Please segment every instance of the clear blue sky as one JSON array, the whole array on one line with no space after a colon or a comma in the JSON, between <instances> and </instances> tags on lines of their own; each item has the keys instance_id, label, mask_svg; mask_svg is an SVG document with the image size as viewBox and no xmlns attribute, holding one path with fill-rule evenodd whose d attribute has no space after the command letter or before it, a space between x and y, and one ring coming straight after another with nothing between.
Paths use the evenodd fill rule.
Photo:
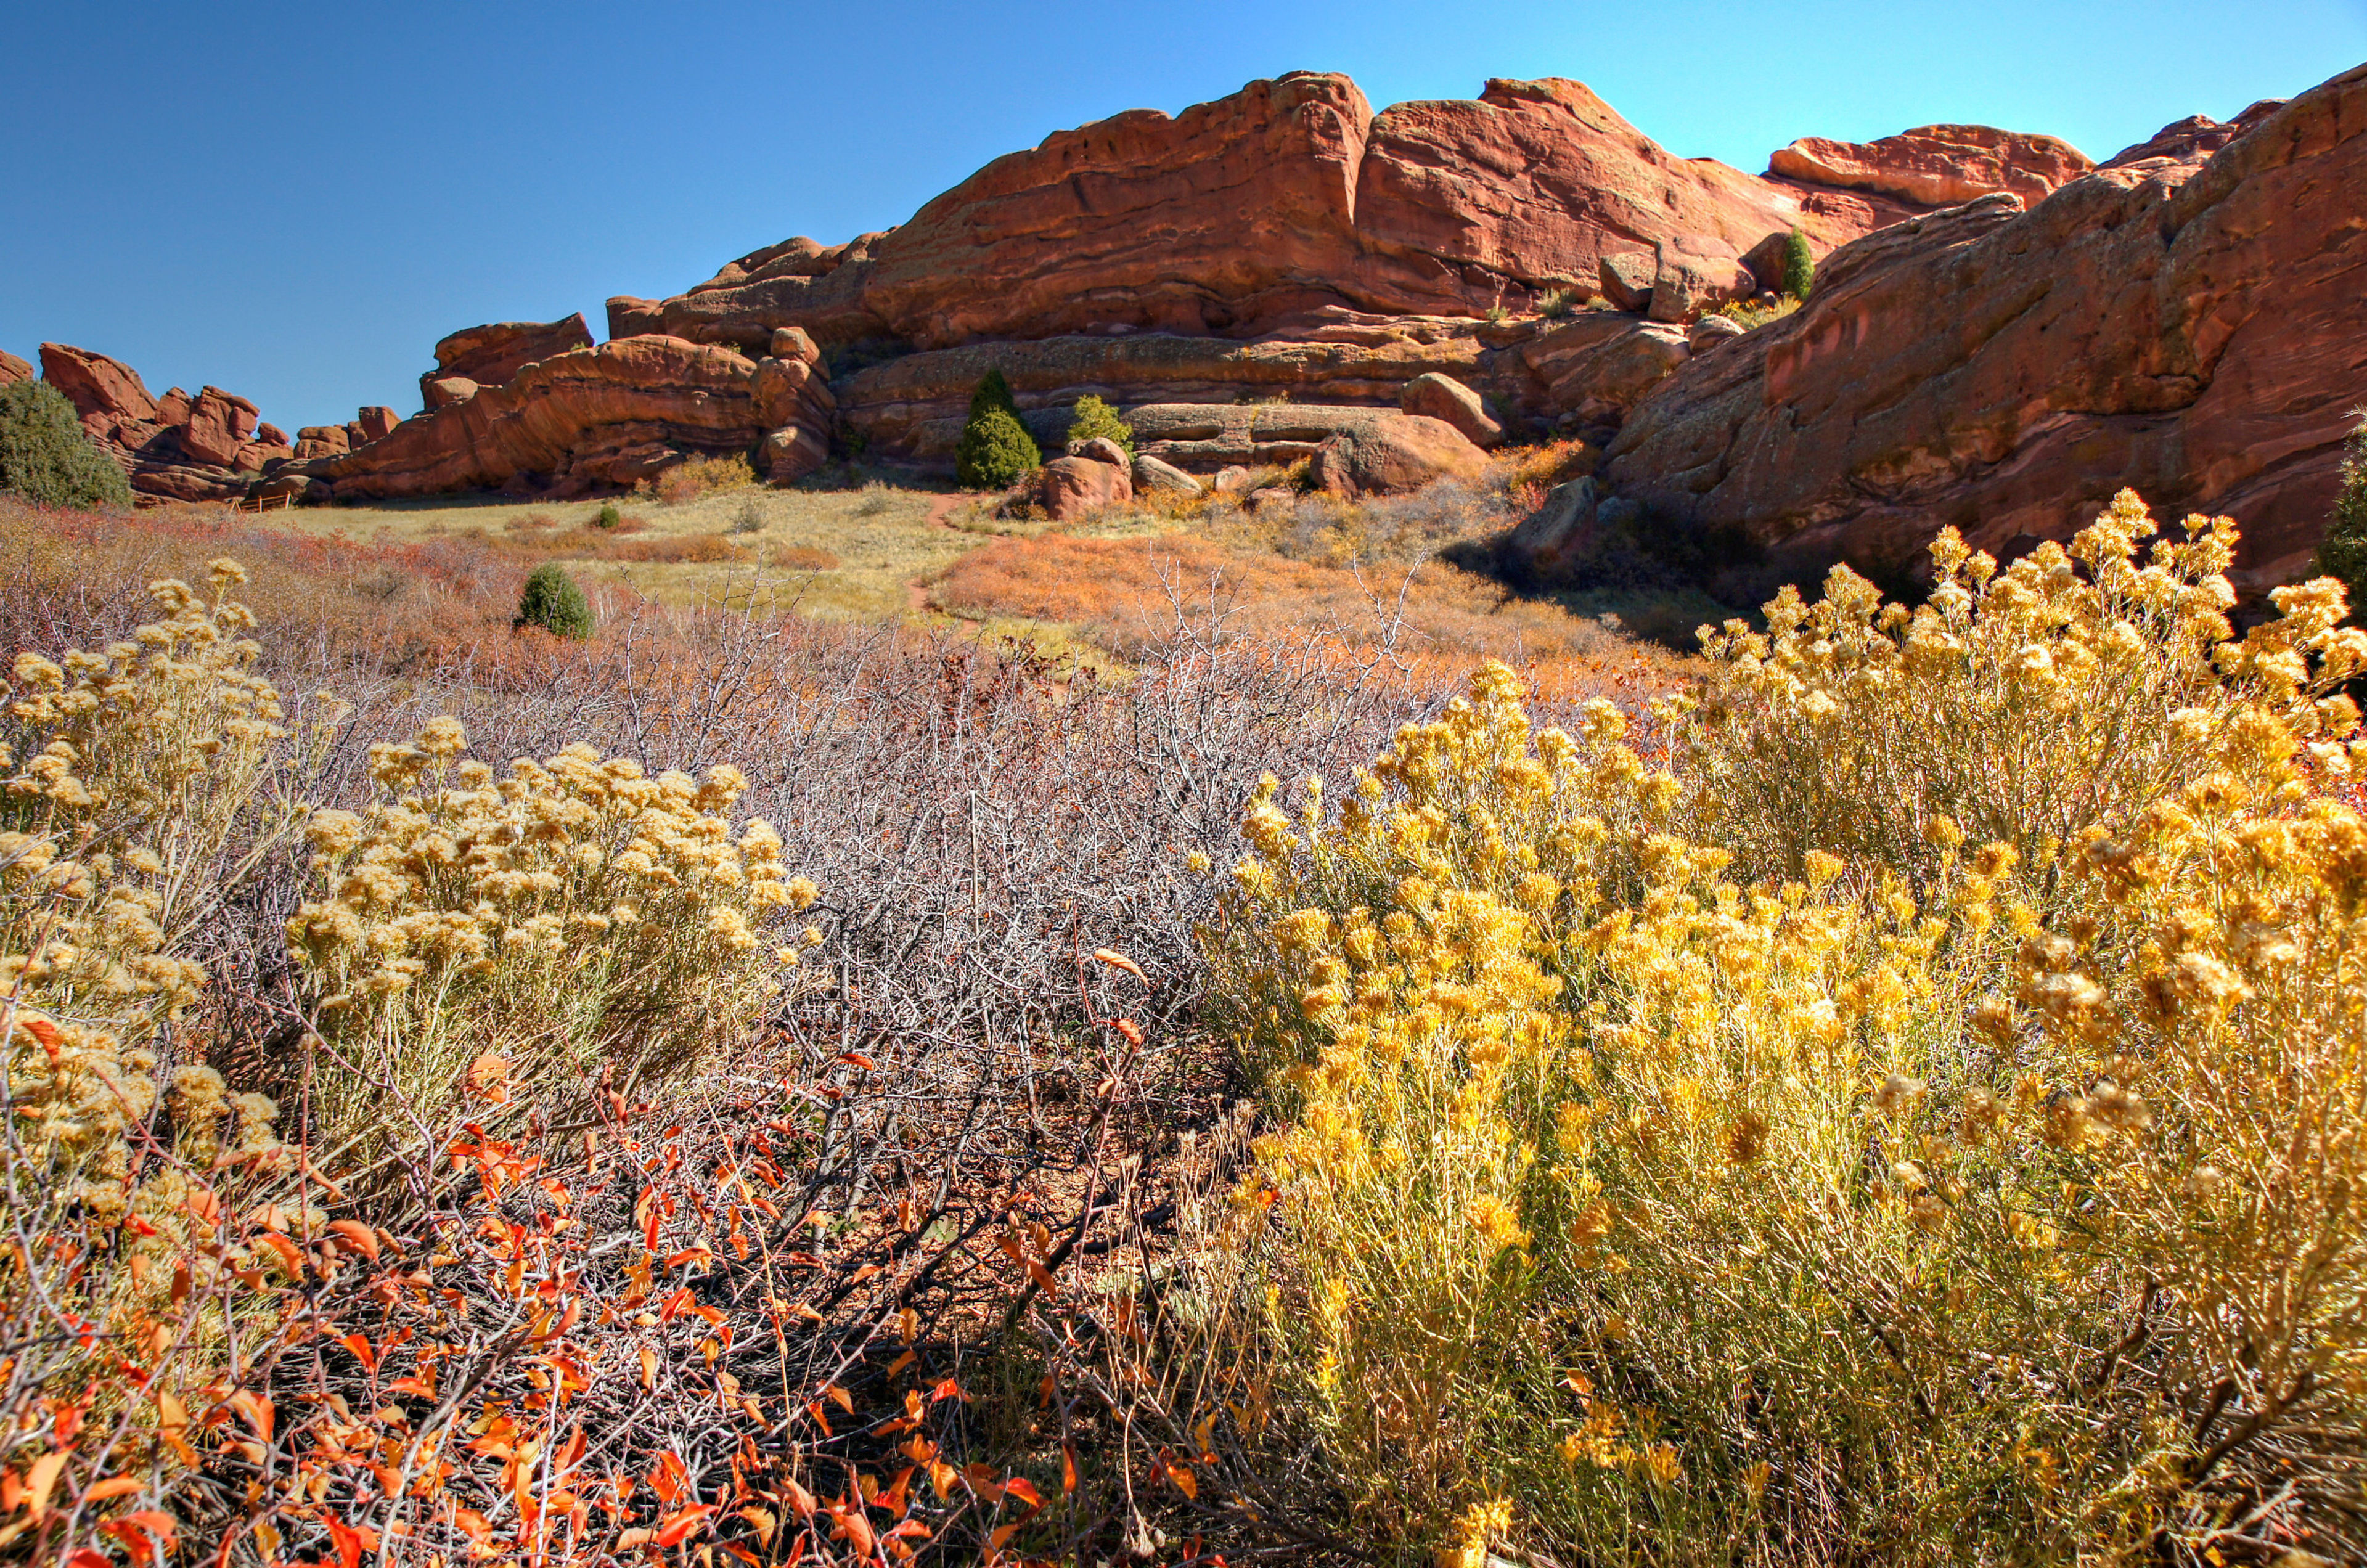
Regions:
<instances>
[{"instance_id":1,"label":"clear blue sky","mask_svg":"<svg viewBox=\"0 0 2367 1568\"><path fill-rule=\"evenodd\" d=\"M1137 106L1175 110L1292 68L1346 71L1375 103L1473 96L1489 75L1578 77L1670 150L1761 170L1770 151L1802 134L1865 140L1917 124L1959 119L2056 133L2101 159L2191 112L2225 118L2260 96L2289 96L2367 59L2367 0L1804 0L1744 7L1666 0L1510 5L1500 0L1190 0L1011 5L984 0L842 0L837 4L407 4L63 5L0 0L0 346L30 358L40 340L71 342L129 360L156 390L211 383L248 396L289 430L381 401L410 413L437 337L477 321L584 314L602 336L606 295L677 293L736 255L798 232L830 242L891 224L992 157L1062 129Z\"/></svg>"}]
</instances>

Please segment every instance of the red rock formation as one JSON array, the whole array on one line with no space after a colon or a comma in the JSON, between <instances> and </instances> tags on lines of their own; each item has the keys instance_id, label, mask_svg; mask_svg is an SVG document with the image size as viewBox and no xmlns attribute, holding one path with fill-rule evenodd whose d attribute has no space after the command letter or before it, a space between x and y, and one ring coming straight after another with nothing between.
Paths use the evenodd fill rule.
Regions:
<instances>
[{"instance_id":1,"label":"red rock formation","mask_svg":"<svg viewBox=\"0 0 2367 1568\"><path fill-rule=\"evenodd\" d=\"M34 378L37 373L29 362L5 351L0 351L0 387Z\"/></svg>"},{"instance_id":2,"label":"red rock formation","mask_svg":"<svg viewBox=\"0 0 2367 1568\"><path fill-rule=\"evenodd\" d=\"M44 344L40 350L44 377L73 401L84 427L126 470L136 495L194 502L241 499L252 493L257 475L277 460L295 457L275 428L257 425L257 410L251 401L210 386L194 398L176 387L153 399L135 369L108 356L64 344Z\"/></svg>"},{"instance_id":3,"label":"red rock formation","mask_svg":"<svg viewBox=\"0 0 2367 1568\"><path fill-rule=\"evenodd\" d=\"M1880 193L1929 208L1959 205L1999 191L2009 191L2033 206L2093 166L2092 161L2065 141L2050 136L2007 132L1982 126L1933 124L1863 144L1805 137L1772 155L1769 173L1805 183Z\"/></svg>"},{"instance_id":4,"label":"red rock formation","mask_svg":"<svg viewBox=\"0 0 2367 1568\"><path fill-rule=\"evenodd\" d=\"M2239 583L2252 592L2303 572L2337 494L2339 446L2367 380L2367 67L2358 68L2269 113L2215 152L2120 160L2067 186L2030 212L2005 194L1872 235L1829 256L1803 310L1688 363L1637 404L1609 456L1614 488L1670 518L1744 530L1796 576L1840 558L1878 573L1912 570L1937 526L1954 523L1979 547L2008 553L2068 536L2125 483L2172 519L2190 510L2233 514L2247 531Z\"/></svg>"},{"instance_id":5,"label":"red rock formation","mask_svg":"<svg viewBox=\"0 0 2367 1568\"><path fill-rule=\"evenodd\" d=\"M158 405L135 370L112 357L64 344L44 343L39 349L44 378L62 391L75 407L86 430L98 439L107 440L116 426L127 422L136 424L155 424L158 421Z\"/></svg>"},{"instance_id":6,"label":"red rock formation","mask_svg":"<svg viewBox=\"0 0 2367 1568\"><path fill-rule=\"evenodd\" d=\"M1825 248L1923 209L1884 194L1750 176L1715 163L1669 155L1576 82L1490 82L1479 100L1399 105L1375 117L1353 82L1337 74L1294 73L1171 116L1134 110L998 159L893 230L828 249L799 238L740 259L687 294L660 302L621 296L608 302L613 333L655 331L758 351L776 325L803 325L826 345L884 338L931 350L977 341L1116 333L1261 336L1327 307L1370 314L1480 316L1499 303L1516 310L1546 289L1593 295L1605 256L1647 253L1735 259L1797 226ZM1988 164L2018 179L2050 176L2071 153L2051 140L1986 131ZM1753 287L1729 265L1720 273L1693 269L1695 306Z\"/></svg>"},{"instance_id":7,"label":"red rock formation","mask_svg":"<svg viewBox=\"0 0 2367 1568\"><path fill-rule=\"evenodd\" d=\"M580 312L559 321L545 323L513 321L480 325L449 334L436 345L436 368L421 376L421 388L428 408L436 407L430 383L451 378L463 378L482 387L506 384L524 366L574 349L592 346L594 341Z\"/></svg>"},{"instance_id":8,"label":"red rock formation","mask_svg":"<svg viewBox=\"0 0 2367 1568\"><path fill-rule=\"evenodd\" d=\"M1035 498L1050 520L1060 523L1075 521L1109 507L1129 503L1133 495L1128 464L1105 461L1100 454L1054 457L1036 471Z\"/></svg>"},{"instance_id":9,"label":"red rock formation","mask_svg":"<svg viewBox=\"0 0 2367 1568\"><path fill-rule=\"evenodd\" d=\"M229 468L255 433L258 411L254 403L210 386L203 388L191 408L188 420L181 429L181 444L187 454L200 464Z\"/></svg>"},{"instance_id":10,"label":"red rock formation","mask_svg":"<svg viewBox=\"0 0 2367 1568\"><path fill-rule=\"evenodd\" d=\"M803 334L791 333L779 339L786 356L753 361L732 349L646 334L564 352L528 365L508 382L404 422L346 452L306 456L294 471L345 498L393 497L503 487L564 497L618 488L652 477L688 456L764 448L776 481L796 478L826 456L830 392L814 370L820 353ZM388 412L365 410L363 426ZM305 433L327 444L327 431Z\"/></svg>"}]
</instances>

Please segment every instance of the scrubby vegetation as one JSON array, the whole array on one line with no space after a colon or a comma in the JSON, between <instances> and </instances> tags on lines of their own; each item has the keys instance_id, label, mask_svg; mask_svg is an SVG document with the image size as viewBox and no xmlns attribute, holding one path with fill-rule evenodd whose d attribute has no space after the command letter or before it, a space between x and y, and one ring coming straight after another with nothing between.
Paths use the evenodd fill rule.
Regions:
<instances>
[{"instance_id":1,"label":"scrubby vegetation","mask_svg":"<svg viewBox=\"0 0 2367 1568\"><path fill-rule=\"evenodd\" d=\"M37 504L60 507L128 507L132 502L129 479L112 459L85 434L66 397L44 380L28 380L0 388L0 491L19 496Z\"/></svg>"},{"instance_id":2,"label":"scrubby vegetation","mask_svg":"<svg viewBox=\"0 0 2367 1568\"><path fill-rule=\"evenodd\" d=\"M2315 568L2319 572L2343 581L2354 606L2367 602L2367 413L2361 413L2362 422L2346 440L2340 486L2336 507L2316 554Z\"/></svg>"},{"instance_id":3,"label":"scrubby vegetation","mask_svg":"<svg viewBox=\"0 0 2367 1568\"><path fill-rule=\"evenodd\" d=\"M547 562L529 572L520 597L515 623L518 627L535 626L559 637L580 639L591 637L596 627L594 614L580 585L556 562Z\"/></svg>"},{"instance_id":4,"label":"scrubby vegetation","mask_svg":"<svg viewBox=\"0 0 2367 1568\"><path fill-rule=\"evenodd\" d=\"M1219 995L1285 1115L1236 1197L1242 1290L1265 1309L1243 1352L1272 1370L1368 1527L1415 1545L1535 1550L1582 1562L2227 1561L2298 1540L2327 1561L2359 1553L2363 1234L2353 1221L2367 1022L2352 945L2365 823L2338 785L2358 761L2357 709L2336 692L2367 660L2331 581L2279 592L2281 617L2231 638L2225 519L2138 557L2152 523L2126 493L2067 553L2050 544L2004 571L1943 534L1932 602L1909 612L1840 569L1818 604L1771 604L1768 632L1722 631L1704 688L1659 709L1659 768L1631 743L1634 716L1595 703L1576 734L1533 728L1509 671L1489 670L1439 722L1410 728L1332 810L1310 783L1295 817L1268 791L1227 908Z\"/></svg>"},{"instance_id":5,"label":"scrubby vegetation","mask_svg":"<svg viewBox=\"0 0 2367 1568\"><path fill-rule=\"evenodd\" d=\"M1019 419L1016 403L1000 369L990 369L975 391L957 453L957 479L965 489L989 491L1005 489L1042 463L1042 453Z\"/></svg>"},{"instance_id":6,"label":"scrubby vegetation","mask_svg":"<svg viewBox=\"0 0 2367 1568\"><path fill-rule=\"evenodd\" d=\"M1787 237L1784 257L1784 293L1794 300L1806 302L1812 292L1815 276L1815 260L1810 243L1802 229L1794 228Z\"/></svg>"},{"instance_id":7,"label":"scrubby vegetation","mask_svg":"<svg viewBox=\"0 0 2367 1568\"><path fill-rule=\"evenodd\" d=\"M651 487L660 500L679 505L715 492L743 490L757 484L757 477L746 455L734 453L726 455L695 457L668 468L659 475Z\"/></svg>"},{"instance_id":8,"label":"scrubby vegetation","mask_svg":"<svg viewBox=\"0 0 2367 1568\"><path fill-rule=\"evenodd\" d=\"M1105 400L1095 395L1088 394L1078 400L1065 439L1071 446L1095 438L1108 438L1130 455L1135 451L1133 431Z\"/></svg>"},{"instance_id":9,"label":"scrubby vegetation","mask_svg":"<svg viewBox=\"0 0 2367 1568\"><path fill-rule=\"evenodd\" d=\"M1172 1562L1319 1559L1692 1563L2350 1561L2361 1553L2360 1121L2367 1076L2356 710L2339 692L2367 657L2332 581L2280 591L2277 617L2234 636L2224 521L2146 549L2152 521L2125 495L2075 543L1999 567L1942 535L1929 603L1893 606L1848 572L1713 634L1689 684L1648 702L1665 665L1546 682L1466 664L1172 595L1164 629L1137 615L1123 680L979 639L617 602L595 641L500 635L525 563L443 543L379 548L174 513L94 525L0 509L17 568L0 583L0 633L13 649L0 880L12 1247L0 1250L0 1553L65 1562ZM1572 443L1517 460L1531 488L1584 462Z\"/></svg>"}]
</instances>

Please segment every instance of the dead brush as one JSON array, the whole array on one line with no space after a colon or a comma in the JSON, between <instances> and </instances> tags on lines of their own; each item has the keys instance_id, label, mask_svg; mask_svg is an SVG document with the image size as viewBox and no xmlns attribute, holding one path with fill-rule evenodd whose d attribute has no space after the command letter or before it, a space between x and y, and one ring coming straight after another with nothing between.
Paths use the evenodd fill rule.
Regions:
<instances>
[{"instance_id":1,"label":"dead brush","mask_svg":"<svg viewBox=\"0 0 2367 1568\"><path fill-rule=\"evenodd\" d=\"M1175 632L1155 664L1121 687L963 642L719 614L621 613L600 644L490 657L459 647L398 676L378 660L397 629L445 610L449 555L421 553L422 591L394 608L320 591L368 552L242 535L329 575L259 586L295 623L252 656L277 684L342 689L343 705L308 703L266 750L277 786L240 795L352 811L308 854L243 814L208 856L210 911L160 953L128 913L104 913L127 954L167 960L188 998L152 1015L146 993L14 991L9 1092L108 1112L99 1136L44 1142L13 1118L0 1143L24 1249L1 1292L13 1349L0 1376L0 1532L45 1557L198 1549L228 1561L527 1559L578 1563L708 1549L756 1562L1117 1551L1146 1507L1178 1540L1198 1506L1172 1487L1136 1506L1137 1456L1124 1445L1078 1450L1076 1480L993 1394L980 1358L1020 1355L1120 1238L1155 1257L1170 1244L1178 1126L1218 1121L1223 1061L1183 1031L1203 974L1189 931L1208 906L1185 856L1223 847L1258 766L1335 767L1426 696L1384 661ZM693 777L685 848L711 844L696 778L735 765L747 780L736 805L788 827L782 851L823 889L810 912L748 916L763 944L801 950L798 984L760 1016L696 999L719 1039L709 1071L636 1082L614 1054L572 1070L515 1032L554 990L533 974L614 940L559 923L574 953L536 955L505 935L407 967L477 907L388 883L520 877L515 894L559 897L592 863L511 815L572 807L529 776L460 778L447 712L490 756L624 755L665 759ZM0 625L103 647L132 625L132 604L92 562L222 540L181 525L32 555L0 589ZM398 1071L358 1046L377 1027L517 980L516 1006L449 1031L477 1046ZM153 873L128 840L108 871L22 883L11 946ZM43 1021L111 1034L107 1070L60 1077ZM302 947L334 899L362 923L353 964L320 964ZM364 1103L383 1134L375 1167L356 1170L333 1138ZM198 749L189 786L213 792L241 750ZM128 1251L106 1190L156 1233ZM142 818L142 834L181 833L177 808ZM400 953L368 933L412 919ZM1224 1508L1208 1527L1240 1536L1249 1521Z\"/></svg>"}]
</instances>

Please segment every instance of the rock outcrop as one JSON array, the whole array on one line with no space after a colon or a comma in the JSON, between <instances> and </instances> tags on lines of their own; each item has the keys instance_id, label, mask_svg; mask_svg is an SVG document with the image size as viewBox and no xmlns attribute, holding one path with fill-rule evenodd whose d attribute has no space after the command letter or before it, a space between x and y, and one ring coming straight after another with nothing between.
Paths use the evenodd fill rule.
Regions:
<instances>
[{"instance_id":1,"label":"rock outcrop","mask_svg":"<svg viewBox=\"0 0 2367 1568\"><path fill-rule=\"evenodd\" d=\"M134 368L109 356L66 344L44 344L40 349L43 377L73 403L85 432L125 469L136 496L192 502L242 500L255 492L263 478L296 457L275 427L258 424L258 410L250 400L210 386L193 396L175 387L159 398L152 395Z\"/></svg>"},{"instance_id":2,"label":"rock outcrop","mask_svg":"<svg viewBox=\"0 0 2367 1568\"><path fill-rule=\"evenodd\" d=\"M1876 193L1929 208L1956 206L1996 192L2010 192L2032 207L2094 166L2090 159L2056 137L2008 132L1983 126L1933 124L1863 144L1805 137L1772 155L1769 174L1806 183Z\"/></svg>"},{"instance_id":3,"label":"rock outcrop","mask_svg":"<svg viewBox=\"0 0 2367 1568\"><path fill-rule=\"evenodd\" d=\"M800 333L784 333L768 345L778 352L753 360L733 349L660 335L642 335L564 351L528 364L508 381L370 435L371 410L361 422L365 440L295 465L298 475L330 488L337 499L413 496L459 490L500 488L561 498L630 487L695 455L758 451L777 483L801 476L826 457L832 394L818 372L819 350Z\"/></svg>"},{"instance_id":4,"label":"rock outcrop","mask_svg":"<svg viewBox=\"0 0 2367 1568\"><path fill-rule=\"evenodd\" d=\"M420 377L425 407L432 410L466 398L457 395L458 388L436 391L434 384L457 378L481 388L506 385L525 366L572 350L593 346L594 341L581 313L549 323L511 321L480 325L449 334L435 345L436 369Z\"/></svg>"},{"instance_id":5,"label":"rock outcrop","mask_svg":"<svg viewBox=\"0 0 2367 1568\"><path fill-rule=\"evenodd\" d=\"M1685 363L1637 403L1607 459L1611 484L1670 522L1741 531L1788 577L1810 577L1837 558L1880 576L1912 572L1936 528L1952 523L1977 546L2009 556L2074 532L2123 484L2136 487L2161 514L2231 513L2246 527L2238 585L2252 592L2303 572L2338 489L2339 447L2367 378L2367 66L2259 116L2214 152L2212 130L2187 122L2062 187L2032 209L2006 192L1874 233L1833 253L1820 267L1815 297L1799 312Z\"/></svg>"},{"instance_id":6,"label":"rock outcrop","mask_svg":"<svg viewBox=\"0 0 2367 1568\"><path fill-rule=\"evenodd\" d=\"M1714 162L1670 155L1576 81L1490 81L1478 99L1401 104L1375 115L1352 80L1335 73L1292 73L1178 114L1133 110L998 159L893 230L830 248L798 238L739 259L684 295L658 302L620 296L609 303L612 333L659 332L757 351L777 325L805 326L826 349L873 341L933 351L980 341L1133 333L1259 338L1326 309L1373 316L1481 316L1496 306L1518 311L1548 291L1583 299L1598 293L1606 257L1661 253L1729 263L1797 226L1825 249L1926 208L1886 191L1750 175ZM1989 132L1988 164L2017 175L2025 148L2040 158L2030 177L2049 177L2062 161L2052 140ZM1692 306L1756 288L1729 266L1681 267Z\"/></svg>"},{"instance_id":7,"label":"rock outcrop","mask_svg":"<svg viewBox=\"0 0 2367 1568\"><path fill-rule=\"evenodd\" d=\"M0 387L35 378L38 373L30 363L12 354L0 350Z\"/></svg>"}]
</instances>

